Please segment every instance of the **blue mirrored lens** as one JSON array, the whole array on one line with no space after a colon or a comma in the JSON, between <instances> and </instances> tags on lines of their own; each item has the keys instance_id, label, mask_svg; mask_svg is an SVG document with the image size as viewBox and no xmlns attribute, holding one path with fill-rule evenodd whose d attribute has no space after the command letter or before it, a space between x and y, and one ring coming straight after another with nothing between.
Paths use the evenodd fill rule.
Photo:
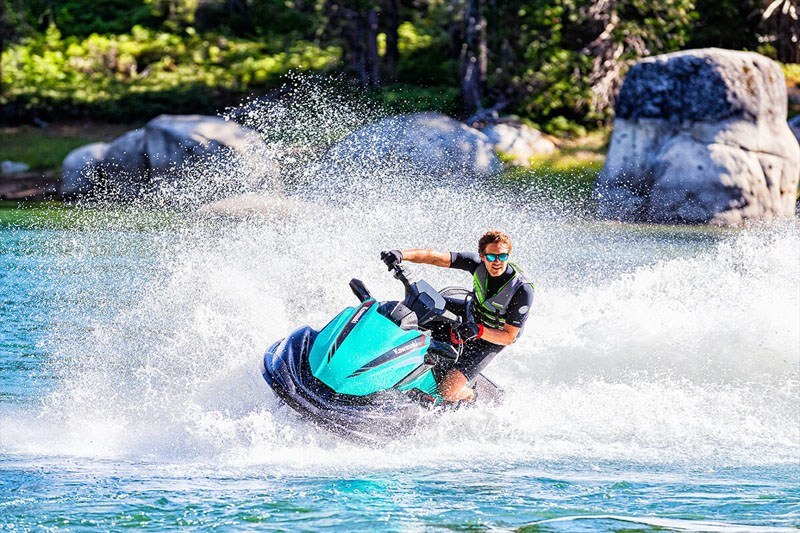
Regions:
<instances>
[{"instance_id":1,"label":"blue mirrored lens","mask_svg":"<svg viewBox=\"0 0 800 533\"><path fill-rule=\"evenodd\" d=\"M506 261L508 258L508 253L504 253L500 254L485 254L486 259L490 262L494 262L497 258L501 261Z\"/></svg>"}]
</instances>

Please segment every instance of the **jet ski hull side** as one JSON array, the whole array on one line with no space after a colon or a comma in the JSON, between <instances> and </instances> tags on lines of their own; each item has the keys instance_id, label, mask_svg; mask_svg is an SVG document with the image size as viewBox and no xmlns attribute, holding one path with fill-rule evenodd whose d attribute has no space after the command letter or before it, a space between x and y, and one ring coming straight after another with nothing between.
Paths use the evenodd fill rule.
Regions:
<instances>
[{"instance_id":1,"label":"jet ski hull side","mask_svg":"<svg viewBox=\"0 0 800 533\"><path fill-rule=\"evenodd\" d=\"M407 395L394 390L364 398L338 394L314 377L308 364L308 355L318 333L307 325L295 331L285 339L270 346L263 357L262 372L264 378L280 399L304 417L337 433L359 440L373 442L406 433L417 427L428 410L410 401Z\"/></svg>"}]
</instances>

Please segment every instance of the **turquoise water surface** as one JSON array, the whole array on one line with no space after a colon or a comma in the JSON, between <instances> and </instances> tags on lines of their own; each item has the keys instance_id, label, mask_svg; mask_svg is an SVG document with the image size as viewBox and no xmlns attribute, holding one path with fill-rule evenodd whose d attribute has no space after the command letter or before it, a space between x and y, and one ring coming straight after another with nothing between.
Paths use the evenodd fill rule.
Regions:
<instances>
[{"instance_id":1,"label":"turquoise water surface","mask_svg":"<svg viewBox=\"0 0 800 533\"><path fill-rule=\"evenodd\" d=\"M641 227L599 223L532 208L484 208L487 200L468 193L437 194L405 200L399 217L397 200L361 205L319 202L296 205L277 215L243 220L207 220L188 213L159 216L73 208L57 219L34 211L0 228L0 529L196 528L306 530L426 530L627 531L674 530L723 531L798 530L800 521L800 228L796 223L777 223L736 230ZM422 246L445 250L472 250L480 233L496 225L514 237L514 258L536 279L536 304L522 339L499 356L485 372L508 392L503 405L447 412L412 436L372 447L352 443L313 426L279 403L258 373L262 350L301 324L320 326L354 299L346 283L358 276L379 299L397 299L403 290L377 258L382 249ZM470 284L464 273L419 266L416 271L437 287Z\"/></svg>"}]
</instances>

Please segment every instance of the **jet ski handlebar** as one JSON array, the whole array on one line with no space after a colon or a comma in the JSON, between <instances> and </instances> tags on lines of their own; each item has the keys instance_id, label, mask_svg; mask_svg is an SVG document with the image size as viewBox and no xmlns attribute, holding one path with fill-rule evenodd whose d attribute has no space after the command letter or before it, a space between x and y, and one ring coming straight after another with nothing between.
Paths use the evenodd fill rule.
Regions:
<instances>
[{"instance_id":1,"label":"jet ski handlebar","mask_svg":"<svg viewBox=\"0 0 800 533\"><path fill-rule=\"evenodd\" d=\"M451 312L452 311L445 310L441 317L441 321L453 324L455 326L461 325L462 321L461 317Z\"/></svg>"},{"instance_id":2,"label":"jet ski handlebar","mask_svg":"<svg viewBox=\"0 0 800 533\"><path fill-rule=\"evenodd\" d=\"M402 282L405 288L404 304L417 314L420 324L437 321L452 324L456 326L462 324L462 318L445 308L446 302L443 296L424 280L417 280L410 269L400 264L395 264L392 269L394 277Z\"/></svg>"}]
</instances>

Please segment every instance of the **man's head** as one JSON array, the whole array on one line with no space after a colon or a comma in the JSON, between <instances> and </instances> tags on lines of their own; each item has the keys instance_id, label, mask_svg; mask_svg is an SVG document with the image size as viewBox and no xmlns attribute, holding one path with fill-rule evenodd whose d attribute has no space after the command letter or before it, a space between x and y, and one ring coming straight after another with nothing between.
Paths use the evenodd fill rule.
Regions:
<instances>
[{"instance_id":1,"label":"man's head","mask_svg":"<svg viewBox=\"0 0 800 533\"><path fill-rule=\"evenodd\" d=\"M490 275L494 277L499 276L506 271L508 262L508 256L512 249L510 237L504 233L496 230L492 230L484 234L480 239L478 245L478 249L480 256Z\"/></svg>"}]
</instances>

